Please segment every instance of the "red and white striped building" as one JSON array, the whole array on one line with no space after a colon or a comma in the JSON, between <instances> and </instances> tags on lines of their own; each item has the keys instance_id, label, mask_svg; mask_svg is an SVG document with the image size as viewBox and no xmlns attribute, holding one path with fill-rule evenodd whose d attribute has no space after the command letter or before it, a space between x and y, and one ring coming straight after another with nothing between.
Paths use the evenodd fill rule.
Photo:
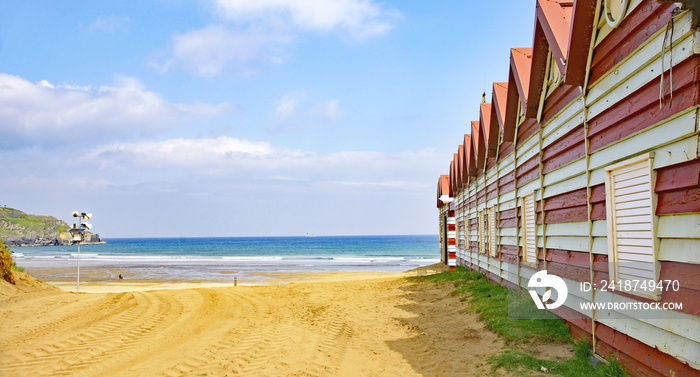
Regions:
<instances>
[{"instance_id":1,"label":"red and white striped building","mask_svg":"<svg viewBox=\"0 0 700 377\"><path fill-rule=\"evenodd\" d=\"M543 269L564 279L570 293L564 305L552 311L565 319L575 337L588 339L597 355L617 357L631 374L654 376L700 376L700 30L698 26L700 7L697 0L537 0L532 47L512 48L506 81L493 84L491 103L479 103L480 118L465 126L465 139L460 141L448 174L439 177L438 200L443 261L451 265L453 249L457 264L481 272L498 284L527 289L530 276ZM664 312L663 317L636 315L634 311L611 309L585 309L583 304L609 302L627 304L682 303L682 307ZM612 291L601 287L608 282L674 282L677 286L659 290ZM595 287L584 291L582 282Z\"/></svg>"}]
</instances>

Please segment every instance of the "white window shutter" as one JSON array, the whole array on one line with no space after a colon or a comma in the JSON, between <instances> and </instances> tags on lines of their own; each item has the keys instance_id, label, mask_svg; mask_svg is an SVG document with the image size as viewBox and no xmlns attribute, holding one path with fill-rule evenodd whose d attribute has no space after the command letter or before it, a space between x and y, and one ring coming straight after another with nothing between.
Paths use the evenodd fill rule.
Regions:
<instances>
[{"instance_id":1,"label":"white window shutter","mask_svg":"<svg viewBox=\"0 0 700 377\"><path fill-rule=\"evenodd\" d=\"M495 207L490 207L488 211L488 215L489 237L489 253L492 257L497 255L496 250L496 233L495 218Z\"/></svg>"},{"instance_id":2,"label":"white window shutter","mask_svg":"<svg viewBox=\"0 0 700 377\"><path fill-rule=\"evenodd\" d=\"M480 210L477 215L478 229L479 252L480 253L484 253L485 251L484 229L483 220L484 211Z\"/></svg>"},{"instance_id":3,"label":"white window shutter","mask_svg":"<svg viewBox=\"0 0 700 377\"><path fill-rule=\"evenodd\" d=\"M606 204L608 232L608 243L610 280L617 282L631 281L658 280L659 268L656 255L658 247L655 235L655 195L653 186L655 182L652 166L653 160L650 155L643 155L606 168ZM640 295L652 298L658 298L656 292L633 292Z\"/></svg>"},{"instance_id":4,"label":"white window shutter","mask_svg":"<svg viewBox=\"0 0 700 377\"><path fill-rule=\"evenodd\" d=\"M536 225L536 210L535 206L534 193L531 193L522 197L522 217L523 239L523 246L524 250L523 255L523 261L531 265L536 265L537 261Z\"/></svg>"}]
</instances>

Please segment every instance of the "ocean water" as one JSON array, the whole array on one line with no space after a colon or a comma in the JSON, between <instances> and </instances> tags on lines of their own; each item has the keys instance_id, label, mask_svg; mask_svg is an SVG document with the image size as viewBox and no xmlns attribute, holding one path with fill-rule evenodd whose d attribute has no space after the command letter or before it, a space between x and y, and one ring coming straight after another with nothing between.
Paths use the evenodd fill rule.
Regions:
<instances>
[{"instance_id":1,"label":"ocean water","mask_svg":"<svg viewBox=\"0 0 700 377\"><path fill-rule=\"evenodd\" d=\"M405 236L336 236L302 237L243 237L221 238L128 238L106 239L107 244L95 245L80 245L80 269L99 268L110 271L123 271L125 277L143 279L165 279L213 281L243 280L266 273L293 272L399 272L440 262L438 235L409 235ZM69 270L77 266L77 246L33 247L12 247L16 264L39 278L48 279L64 279L76 275Z\"/></svg>"}]
</instances>

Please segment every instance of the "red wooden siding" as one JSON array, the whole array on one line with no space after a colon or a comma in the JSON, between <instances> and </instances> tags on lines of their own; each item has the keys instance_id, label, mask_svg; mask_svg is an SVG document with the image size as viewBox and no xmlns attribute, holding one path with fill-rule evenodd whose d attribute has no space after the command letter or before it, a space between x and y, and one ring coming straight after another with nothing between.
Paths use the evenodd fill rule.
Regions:
<instances>
[{"instance_id":1,"label":"red wooden siding","mask_svg":"<svg viewBox=\"0 0 700 377\"><path fill-rule=\"evenodd\" d=\"M545 124L549 122L553 116L554 116L581 94L581 90L579 86L567 85L561 85L550 94L545 101L543 110L542 123Z\"/></svg>"},{"instance_id":2,"label":"red wooden siding","mask_svg":"<svg viewBox=\"0 0 700 377\"><path fill-rule=\"evenodd\" d=\"M526 161L521 164L517 169L517 187L521 187L539 176L539 155L535 155Z\"/></svg>"},{"instance_id":3,"label":"red wooden siding","mask_svg":"<svg viewBox=\"0 0 700 377\"><path fill-rule=\"evenodd\" d=\"M657 170L657 179L655 191L658 195L656 214L659 215L692 212L700 212L700 159L696 159L691 161L667 167Z\"/></svg>"},{"instance_id":4,"label":"red wooden siding","mask_svg":"<svg viewBox=\"0 0 700 377\"><path fill-rule=\"evenodd\" d=\"M673 69L673 101L670 100L670 96L667 92L664 105L659 109L659 79L652 80L639 90L633 93L590 120L589 138L590 142L590 150L594 151L609 144L664 120L681 111L698 104L698 83L696 79L700 65L700 57L696 56L685 60ZM670 75L665 74L665 88L670 88Z\"/></svg>"},{"instance_id":5,"label":"red wooden siding","mask_svg":"<svg viewBox=\"0 0 700 377\"><path fill-rule=\"evenodd\" d=\"M584 130L582 123L581 125L575 128L566 135L561 138L554 143L548 146L543 149L543 171L546 173L577 159L585 155Z\"/></svg>"},{"instance_id":6,"label":"red wooden siding","mask_svg":"<svg viewBox=\"0 0 700 377\"><path fill-rule=\"evenodd\" d=\"M676 7L672 4L660 4L655 1L646 1L623 19L619 26L610 33L596 48L592 61L589 82L594 83L613 67L646 41L656 32L666 27L671 18L671 10Z\"/></svg>"}]
</instances>

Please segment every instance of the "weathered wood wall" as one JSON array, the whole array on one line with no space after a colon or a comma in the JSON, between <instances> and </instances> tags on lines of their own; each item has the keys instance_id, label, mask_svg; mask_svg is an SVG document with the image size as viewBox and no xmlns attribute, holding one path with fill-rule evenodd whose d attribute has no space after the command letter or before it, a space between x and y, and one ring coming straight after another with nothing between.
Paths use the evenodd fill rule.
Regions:
<instances>
[{"instance_id":1,"label":"weathered wood wall","mask_svg":"<svg viewBox=\"0 0 700 377\"><path fill-rule=\"evenodd\" d=\"M479 171L455 191L456 245L457 264L483 273L492 280L504 285L527 288L529 278L539 269L565 278L571 299L554 312L566 319L575 336L592 340L596 352L604 356L614 353L631 373L641 375L697 375L700 371L700 155L700 31L691 27L692 14L688 11L679 12L674 4L662 4L649 0L632 0L622 23L614 29L597 19L586 88L559 83L543 101L538 119L528 118L517 125L514 142L501 142L494 156L476 167ZM647 153L652 153L655 182L658 250L656 256L660 266L660 279L679 280L679 291L664 291L658 302L683 302L683 309L671 312L665 319L639 318L629 312L581 309L579 302L655 302L650 299L620 292L581 292L578 282L598 282L609 279L605 176L605 167ZM522 196L535 192L537 260L530 264L523 262ZM479 214L491 207L495 207L496 256L480 252ZM673 27L673 43L664 42L667 27ZM662 81L665 89L661 101L659 88ZM672 65L673 83L669 70Z\"/></svg>"}]
</instances>

